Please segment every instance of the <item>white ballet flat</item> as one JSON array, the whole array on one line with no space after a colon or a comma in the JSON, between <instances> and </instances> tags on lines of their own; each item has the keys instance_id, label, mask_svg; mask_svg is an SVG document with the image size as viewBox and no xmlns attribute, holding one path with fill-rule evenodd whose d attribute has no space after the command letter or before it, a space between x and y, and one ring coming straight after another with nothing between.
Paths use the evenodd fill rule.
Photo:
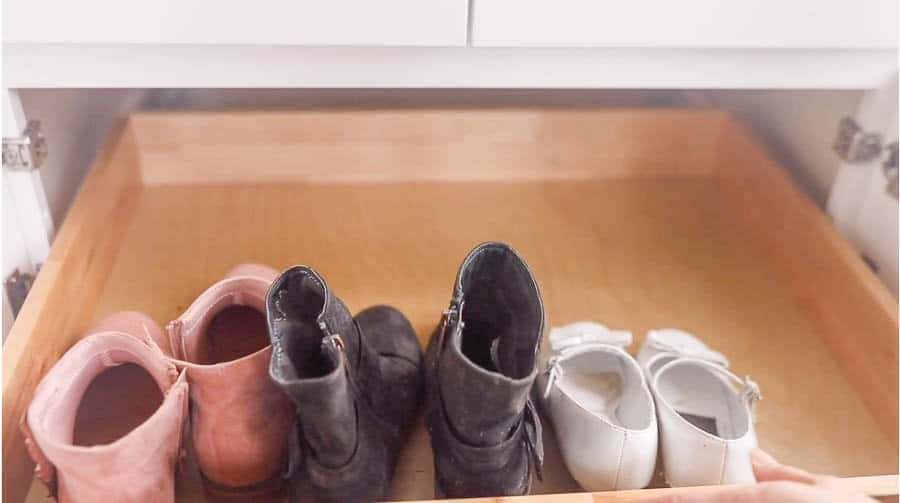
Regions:
<instances>
[{"instance_id":1,"label":"white ballet flat","mask_svg":"<svg viewBox=\"0 0 900 503\"><path fill-rule=\"evenodd\" d=\"M753 406L760 397L759 387L748 378L740 379L728 370L728 361L725 356L710 349L697 338L676 328L649 331L637 357L647 377L658 411L664 468L667 482L673 487L688 486L749 483L755 482L750 459L750 451L758 445L753 423Z\"/></svg>"},{"instance_id":2,"label":"white ballet flat","mask_svg":"<svg viewBox=\"0 0 900 503\"><path fill-rule=\"evenodd\" d=\"M539 374L535 388L544 411L551 419L565 464L576 481L586 490L593 491L642 488L647 486L653 475L657 453L658 433L654 403L641 369L636 360L623 349L632 343L631 333L622 331L612 331L597 323L579 322L559 328L554 328L542 346L541 364L544 371Z\"/></svg>"}]
</instances>

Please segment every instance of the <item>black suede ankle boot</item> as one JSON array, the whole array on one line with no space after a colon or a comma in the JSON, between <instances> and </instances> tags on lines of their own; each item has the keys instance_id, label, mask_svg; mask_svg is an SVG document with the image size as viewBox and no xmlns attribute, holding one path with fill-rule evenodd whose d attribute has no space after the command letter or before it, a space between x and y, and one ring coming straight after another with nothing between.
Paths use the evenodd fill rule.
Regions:
<instances>
[{"instance_id":1,"label":"black suede ankle boot","mask_svg":"<svg viewBox=\"0 0 900 503\"><path fill-rule=\"evenodd\" d=\"M320 275L310 267L296 266L282 273L271 286L266 299L267 319L273 347L270 376L292 399L296 407L297 428L290 437L290 461L286 472L291 482L290 501L365 502L384 499L391 479L405 428L413 418L422 398L423 382L421 349L413 328L400 312L388 306L371 307L352 318L348 309L331 291ZM301 494L300 486L308 483L311 494Z\"/></svg>"},{"instance_id":2,"label":"black suede ankle boot","mask_svg":"<svg viewBox=\"0 0 900 503\"><path fill-rule=\"evenodd\" d=\"M530 489L532 468L539 477L543 459L540 420L528 395L536 375L536 354L544 324L544 310L538 287L528 267L515 250L503 243L483 243L470 252L463 262L458 274L451 303L430 341L426 355L426 419L434 453L436 495L443 497L502 496L527 494Z\"/></svg>"}]
</instances>

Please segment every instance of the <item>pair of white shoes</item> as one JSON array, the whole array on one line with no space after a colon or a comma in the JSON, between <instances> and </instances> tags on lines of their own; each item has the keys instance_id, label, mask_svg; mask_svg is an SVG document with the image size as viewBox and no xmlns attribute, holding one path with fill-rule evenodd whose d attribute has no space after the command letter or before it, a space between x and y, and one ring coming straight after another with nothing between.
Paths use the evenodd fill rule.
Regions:
<instances>
[{"instance_id":1,"label":"pair of white shoes","mask_svg":"<svg viewBox=\"0 0 900 503\"><path fill-rule=\"evenodd\" d=\"M593 491L644 488L653 476L660 439L666 480L672 487L755 482L749 453L757 444L753 423L753 406L760 397L758 385L748 379L740 379L728 370L728 360L688 333L675 329L651 330L635 359L623 349L632 343L631 332L610 330L596 322L578 322L552 330L542 349L543 372L539 373L536 390L545 413L551 417L565 463L575 480L585 489Z\"/></svg>"}]
</instances>

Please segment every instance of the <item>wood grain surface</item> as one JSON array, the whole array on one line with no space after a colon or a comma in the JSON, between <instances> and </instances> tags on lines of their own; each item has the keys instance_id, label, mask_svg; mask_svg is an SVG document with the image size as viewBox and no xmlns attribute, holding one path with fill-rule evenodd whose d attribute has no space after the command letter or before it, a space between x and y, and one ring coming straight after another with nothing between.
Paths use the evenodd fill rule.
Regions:
<instances>
[{"instance_id":1,"label":"wood grain surface","mask_svg":"<svg viewBox=\"0 0 900 503\"><path fill-rule=\"evenodd\" d=\"M393 110L339 110L292 112L141 113L132 117L132 126L140 146L143 180L148 185L256 184L313 181L335 183L438 180L453 181L608 178L627 176L677 176L711 174L718 135L727 116L719 111L580 109L513 110L505 109L461 109L439 110L401 109Z\"/></svg>"},{"instance_id":2,"label":"wood grain surface","mask_svg":"<svg viewBox=\"0 0 900 503\"><path fill-rule=\"evenodd\" d=\"M816 326L817 332L840 365L842 370L873 413L880 426L896 448L898 440L898 302L848 242L837 232L826 215L790 181L784 170L769 158L750 133L738 124L730 123L723 134L719 160L723 205L745 224L748 238L761 243L765 254L772 259L779 273L787 282L796 302Z\"/></svg>"}]
</instances>

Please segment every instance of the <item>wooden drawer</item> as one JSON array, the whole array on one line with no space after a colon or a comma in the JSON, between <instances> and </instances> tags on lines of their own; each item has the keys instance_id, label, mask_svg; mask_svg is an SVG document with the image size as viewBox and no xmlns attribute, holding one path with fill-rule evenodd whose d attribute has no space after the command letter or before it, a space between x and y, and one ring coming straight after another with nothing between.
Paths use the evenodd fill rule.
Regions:
<instances>
[{"instance_id":1,"label":"wooden drawer","mask_svg":"<svg viewBox=\"0 0 900 503\"><path fill-rule=\"evenodd\" d=\"M722 112L701 110L450 110L318 111L248 113L139 113L113 135L85 182L3 350L3 501L44 501L45 490L32 482L32 468L16 426L39 379L94 319L124 308L145 311L161 324L178 316L197 294L237 263L253 260L281 268L300 262L317 266L354 311L375 303L393 304L409 315L424 344L448 299L458 263L473 245L488 238L512 242L530 262L542 287L551 325L590 319L633 330L639 340L650 327L677 326L696 333L730 357L736 374L751 374L764 391L756 423L761 445L785 462L846 477L875 495L897 494L898 304L824 217L742 127ZM392 491L394 499L432 498L432 453L421 419L400 459ZM534 488L535 494L574 493L551 501L630 501L668 489L581 495L562 464L551 428L547 427L545 480ZM182 502L203 501L195 479L187 475L178 498Z\"/></svg>"}]
</instances>

